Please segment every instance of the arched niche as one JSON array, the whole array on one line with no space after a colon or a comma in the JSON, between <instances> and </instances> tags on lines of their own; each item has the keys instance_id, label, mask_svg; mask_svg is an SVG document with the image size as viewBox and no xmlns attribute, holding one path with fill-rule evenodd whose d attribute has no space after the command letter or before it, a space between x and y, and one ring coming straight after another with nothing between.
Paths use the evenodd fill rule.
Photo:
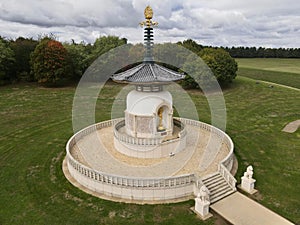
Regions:
<instances>
[{"instance_id":1,"label":"arched niche","mask_svg":"<svg viewBox=\"0 0 300 225\"><path fill-rule=\"evenodd\" d=\"M170 130L171 132L173 127L172 118L173 110L167 105L161 105L159 106L158 106L155 117L156 119L156 131L162 135L164 135L164 133L170 133Z\"/></svg>"}]
</instances>

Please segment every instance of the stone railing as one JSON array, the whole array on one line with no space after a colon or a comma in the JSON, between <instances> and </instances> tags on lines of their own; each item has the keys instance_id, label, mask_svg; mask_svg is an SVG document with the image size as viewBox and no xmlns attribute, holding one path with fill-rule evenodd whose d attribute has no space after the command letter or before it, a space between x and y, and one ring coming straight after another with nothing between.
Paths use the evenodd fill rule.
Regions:
<instances>
[{"instance_id":1,"label":"stone railing","mask_svg":"<svg viewBox=\"0 0 300 225\"><path fill-rule=\"evenodd\" d=\"M228 147L230 153L226 158L230 157L231 153L233 153L233 144L230 138L226 133L219 129L213 126L199 121L183 118L173 118L180 121L184 124L189 125L191 125L197 127L198 127L203 130L205 130L212 133L217 137L221 139L224 144Z\"/></svg>"},{"instance_id":2,"label":"stone railing","mask_svg":"<svg viewBox=\"0 0 300 225\"><path fill-rule=\"evenodd\" d=\"M233 143L231 139L226 133L219 129L211 125L198 121L182 118L176 118L176 120L179 120L184 124L195 126L200 128L201 129L208 131L214 134L214 135L222 140L222 144L223 142L227 147L229 151L229 154L220 162L229 170L231 170L232 166L233 159L234 153L234 147Z\"/></svg>"},{"instance_id":3,"label":"stone railing","mask_svg":"<svg viewBox=\"0 0 300 225\"><path fill-rule=\"evenodd\" d=\"M199 192L200 188L204 185L202 181L202 178L200 177L196 174L194 174L195 178L194 190L194 194L196 197Z\"/></svg>"},{"instance_id":4,"label":"stone railing","mask_svg":"<svg viewBox=\"0 0 300 225\"><path fill-rule=\"evenodd\" d=\"M237 181L234 177L230 172L233 166L234 156L234 146L232 141L230 137L225 133L224 134L223 143L227 146L229 150L229 154L219 163L218 167L218 171L223 177L234 191L236 191L236 185Z\"/></svg>"},{"instance_id":5,"label":"stone railing","mask_svg":"<svg viewBox=\"0 0 300 225\"><path fill-rule=\"evenodd\" d=\"M111 120L101 122L96 124L91 125L79 131L75 134L73 136L70 140L74 139L78 140L91 133L97 130L99 130L103 128L110 127L118 123L123 120L125 119L123 118L119 118Z\"/></svg>"},{"instance_id":6,"label":"stone railing","mask_svg":"<svg viewBox=\"0 0 300 225\"><path fill-rule=\"evenodd\" d=\"M236 182L237 182L235 178L233 176L221 162L218 167L218 171L220 174L226 181L232 189L232 190L236 191Z\"/></svg>"},{"instance_id":7,"label":"stone railing","mask_svg":"<svg viewBox=\"0 0 300 225\"><path fill-rule=\"evenodd\" d=\"M100 172L87 167L77 161L73 158L71 154L67 154L68 165L70 166L83 176L98 182L120 186L128 187L151 188L155 189L156 188L160 189L166 187L173 187L186 186L194 183L195 179L194 174L183 175L174 177L148 178L140 178L134 177L118 176Z\"/></svg>"},{"instance_id":8,"label":"stone railing","mask_svg":"<svg viewBox=\"0 0 300 225\"><path fill-rule=\"evenodd\" d=\"M120 133L119 130L120 128L125 126L125 120L122 120L115 125L114 130L114 135L116 139L124 143L129 144L135 145L139 145L144 146L142 145L149 146L153 146L157 145L161 143L163 139L161 138L138 138L130 136L125 133Z\"/></svg>"},{"instance_id":9,"label":"stone railing","mask_svg":"<svg viewBox=\"0 0 300 225\"><path fill-rule=\"evenodd\" d=\"M125 133L123 133L119 132L119 129L125 126L125 120L122 120L115 124L114 129L114 135L117 140L126 144L144 146L156 146L162 143L162 142L166 143L167 142L171 142L175 140L173 140L163 141L163 138L159 137L160 138L139 138L130 136ZM187 133L184 124L180 123L180 121L174 119L174 125L180 128L180 131L178 135L179 138L184 138L186 135Z\"/></svg>"},{"instance_id":10,"label":"stone railing","mask_svg":"<svg viewBox=\"0 0 300 225\"><path fill-rule=\"evenodd\" d=\"M196 176L195 174L190 174L171 177L166 177L144 178L120 176L101 172L90 168L84 165L75 159L70 152L70 151L79 139L102 128L113 126L118 127L124 125L124 118L121 118L102 122L90 126L78 132L71 137L66 146L67 156L67 162L70 173L76 180L82 184L96 189L95 186L91 185L88 180L95 184L100 183L104 185L114 186L122 188L131 188L145 190L153 189L158 191L154 193L160 193L160 191L171 187L182 191L177 192L176 198L187 196L194 191L188 188L199 186L202 184L201 178ZM213 133L222 140L229 149L229 153L223 161L219 163L218 171L226 180L233 190L236 190L236 180L229 171L231 169L233 157L233 144L230 138L222 131L208 124L193 120L181 118L173 118L183 123L181 124L195 126ZM139 143L143 145L154 145L154 140L149 142L145 140L130 140L134 143ZM179 132L183 132L182 135L186 135L186 129L183 129ZM119 137L125 140L129 141L128 137ZM165 198L172 198L170 195Z\"/></svg>"},{"instance_id":11,"label":"stone railing","mask_svg":"<svg viewBox=\"0 0 300 225\"><path fill-rule=\"evenodd\" d=\"M150 188L148 187L155 188L167 187L186 186L192 184L195 180L194 174L190 174L177 176L173 177L149 178L141 178L133 177L119 176L103 173L99 171L94 170L84 165L76 160L72 155L70 151L79 139L99 129L115 125L117 127L124 122L123 118L122 118L101 122L90 126L78 132L71 137L66 146L67 158L68 166L70 166L76 171L83 176L98 182L117 185L120 186L133 187Z\"/></svg>"},{"instance_id":12,"label":"stone railing","mask_svg":"<svg viewBox=\"0 0 300 225\"><path fill-rule=\"evenodd\" d=\"M176 126L180 128L180 131L178 135L180 137L185 137L187 135L187 131L185 127L185 124L181 122L178 118L174 118L173 120L174 126Z\"/></svg>"},{"instance_id":13,"label":"stone railing","mask_svg":"<svg viewBox=\"0 0 300 225\"><path fill-rule=\"evenodd\" d=\"M218 171L220 174L227 182L234 191L236 190L236 182L237 182L233 175L229 172L232 168L233 164L234 151L234 147L233 143L231 139L226 133L219 129L211 125L201 122L193 120L182 118L176 118L176 119L181 121L182 123L198 127L204 130L211 132L221 139L222 139L222 142L226 145L229 150L229 154L219 163L218 167Z\"/></svg>"}]
</instances>

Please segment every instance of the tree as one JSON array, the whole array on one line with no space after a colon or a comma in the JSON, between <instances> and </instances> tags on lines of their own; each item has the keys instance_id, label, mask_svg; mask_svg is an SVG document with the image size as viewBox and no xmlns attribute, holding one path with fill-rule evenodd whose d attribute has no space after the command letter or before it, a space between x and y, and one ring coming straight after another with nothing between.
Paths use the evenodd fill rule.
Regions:
<instances>
[{"instance_id":1,"label":"tree","mask_svg":"<svg viewBox=\"0 0 300 225\"><path fill-rule=\"evenodd\" d=\"M232 82L234 78L235 79L238 68L236 61L223 49L218 48L218 49L209 48L205 48L200 52L200 56L209 67L212 71L214 75L219 82L220 83L225 83Z\"/></svg>"},{"instance_id":2,"label":"tree","mask_svg":"<svg viewBox=\"0 0 300 225\"><path fill-rule=\"evenodd\" d=\"M89 57L88 62L89 65L94 61L101 55L107 52L112 49L122 45L127 44L127 39L124 38L120 39L119 37L113 36L104 36L96 39L92 48L91 53Z\"/></svg>"},{"instance_id":3,"label":"tree","mask_svg":"<svg viewBox=\"0 0 300 225\"><path fill-rule=\"evenodd\" d=\"M223 49L206 48L200 51L199 55L201 59L195 55L191 55L184 64L183 69L188 74L182 82L182 85L187 88L202 88L200 87L210 88L214 85L213 80L213 75L221 85L225 83L231 82L236 76L237 68L237 64L233 58ZM194 76L189 76L192 74Z\"/></svg>"},{"instance_id":4,"label":"tree","mask_svg":"<svg viewBox=\"0 0 300 225\"><path fill-rule=\"evenodd\" d=\"M186 77L181 81L181 85L185 88L199 88L203 89L203 88L207 89L210 88L213 81L213 75L210 69L201 58L200 58L195 54L191 54L187 59L182 68L185 73L186 73Z\"/></svg>"},{"instance_id":5,"label":"tree","mask_svg":"<svg viewBox=\"0 0 300 225\"><path fill-rule=\"evenodd\" d=\"M69 44L65 43L64 46L66 49L68 53L68 55L67 60L71 70L71 74L72 78L77 79L79 79L83 74L88 67L89 65L88 60L89 54L88 50L89 52L88 46L84 43L82 42L78 44L73 41L72 44Z\"/></svg>"},{"instance_id":6,"label":"tree","mask_svg":"<svg viewBox=\"0 0 300 225\"><path fill-rule=\"evenodd\" d=\"M195 53L196 54L198 54L203 48L204 47L193 40L191 39L186 39L188 40L184 40L183 42L178 42L177 44L182 46Z\"/></svg>"},{"instance_id":7,"label":"tree","mask_svg":"<svg viewBox=\"0 0 300 225\"><path fill-rule=\"evenodd\" d=\"M38 43L38 41L32 39L32 38L28 39L26 38L20 37L15 40L16 41L11 41L10 44L11 47L14 52L16 61L15 66L15 70L16 76L18 80L33 81L34 79L30 74L30 55L34 50L36 46Z\"/></svg>"},{"instance_id":8,"label":"tree","mask_svg":"<svg viewBox=\"0 0 300 225\"><path fill-rule=\"evenodd\" d=\"M187 58L190 53L191 52L182 47L178 46L178 44L172 43L165 43L163 44L158 44L154 45L154 59L155 61L164 62L163 65L171 69L176 70L181 67L182 67Z\"/></svg>"},{"instance_id":9,"label":"tree","mask_svg":"<svg viewBox=\"0 0 300 225\"><path fill-rule=\"evenodd\" d=\"M138 61L142 61L144 57L145 49L144 50L144 45L140 43L141 44L136 44L131 46L129 52L128 51L128 56L130 59L130 60L138 62Z\"/></svg>"},{"instance_id":10,"label":"tree","mask_svg":"<svg viewBox=\"0 0 300 225\"><path fill-rule=\"evenodd\" d=\"M47 37L42 39L35 49L31 56L32 72L36 80L40 83L44 85L57 85L64 81L68 80L70 76L70 68L67 63L67 59L68 55L67 51L60 42L51 39Z\"/></svg>"},{"instance_id":11,"label":"tree","mask_svg":"<svg viewBox=\"0 0 300 225\"><path fill-rule=\"evenodd\" d=\"M13 69L15 61L14 54L13 50L9 47L9 43L2 38L0 36L0 85L2 85L10 82L14 80L14 73Z\"/></svg>"}]
</instances>

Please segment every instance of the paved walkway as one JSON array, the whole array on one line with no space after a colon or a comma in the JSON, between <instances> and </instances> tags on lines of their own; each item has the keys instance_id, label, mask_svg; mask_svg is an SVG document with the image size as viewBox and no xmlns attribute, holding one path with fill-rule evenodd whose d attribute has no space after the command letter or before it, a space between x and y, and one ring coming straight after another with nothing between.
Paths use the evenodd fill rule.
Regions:
<instances>
[{"instance_id":1,"label":"paved walkway","mask_svg":"<svg viewBox=\"0 0 300 225\"><path fill-rule=\"evenodd\" d=\"M211 206L211 208L228 221L233 224L240 225L290 225L294 224L289 221L270 210L251 199L242 194L236 191L235 193L219 201Z\"/></svg>"},{"instance_id":2,"label":"paved walkway","mask_svg":"<svg viewBox=\"0 0 300 225\"><path fill-rule=\"evenodd\" d=\"M271 82L267 81L259 80L258 81L263 83L272 85L277 86L278 86L286 88L297 91L300 91L300 89L298 88L285 85Z\"/></svg>"},{"instance_id":3,"label":"paved walkway","mask_svg":"<svg viewBox=\"0 0 300 225\"><path fill-rule=\"evenodd\" d=\"M300 126L300 119L292 122L291 122L285 126L283 130L282 131L289 133L293 133L297 131Z\"/></svg>"}]
</instances>

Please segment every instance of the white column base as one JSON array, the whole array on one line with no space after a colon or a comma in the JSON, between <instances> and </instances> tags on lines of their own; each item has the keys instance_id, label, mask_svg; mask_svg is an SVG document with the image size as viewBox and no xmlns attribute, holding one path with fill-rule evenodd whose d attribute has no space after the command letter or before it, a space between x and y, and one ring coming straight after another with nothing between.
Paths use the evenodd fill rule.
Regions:
<instances>
[{"instance_id":1,"label":"white column base","mask_svg":"<svg viewBox=\"0 0 300 225\"><path fill-rule=\"evenodd\" d=\"M242 180L241 185L241 189L251 194L254 194L257 190L254 189L255 184L256 180L252 178L242 177L241 180Z\"/></svg>"},{"instance_id":2,"label":"white column base","mask_svg":"<svg viewBox=\"0 0 300 225\"><path fill-rule=\"evenodd\" d=\"M201 216L203 218L201 219L206 219L210 217L209 208L210 202L208 201L204 201L204 202L199 199L200 198L195 198L195 212Z\"/></svg>"}]
</instances>

